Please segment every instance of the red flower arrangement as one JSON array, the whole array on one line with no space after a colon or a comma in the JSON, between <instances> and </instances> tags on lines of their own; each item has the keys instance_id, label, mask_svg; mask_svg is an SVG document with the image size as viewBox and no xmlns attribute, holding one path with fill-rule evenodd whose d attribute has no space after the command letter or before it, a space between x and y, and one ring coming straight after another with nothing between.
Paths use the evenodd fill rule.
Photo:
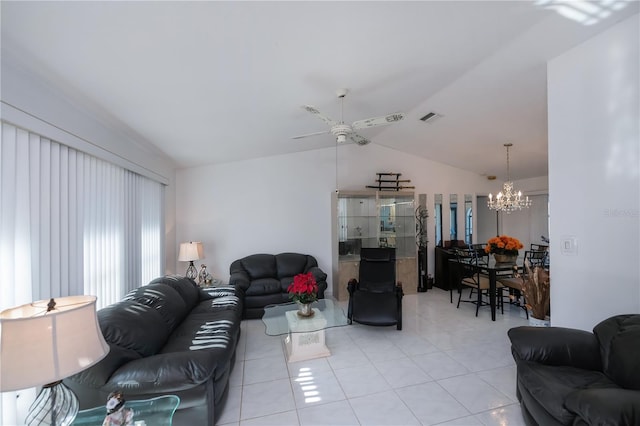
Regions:
<instances>
[{"instance_id":1,"label":"red flower arrangement","mask_svg":"<svg viewBox=\"0 0 640 426\"><path fill-rule=\"evenodd\" d=\"M488 253L511 255L518 256L518 250L523 248L523 244L516 238L511 237L506 235L496 237L492 238L487 241L487 245L485 248L485 252Z\"/></svg>"},{"instance_id":2,"label":"red flower arrangement","mask_svg":"<svg viewBox=\"0 0 640 426\"><path fill-rule=\"evenodd\" d=\"M289 296L293 301L305 304L311 303L317 300L318 286L314 276L311 272L304 274L299 274L295 276L292 284L287 289Z\"/></svg>"}]
</instances>

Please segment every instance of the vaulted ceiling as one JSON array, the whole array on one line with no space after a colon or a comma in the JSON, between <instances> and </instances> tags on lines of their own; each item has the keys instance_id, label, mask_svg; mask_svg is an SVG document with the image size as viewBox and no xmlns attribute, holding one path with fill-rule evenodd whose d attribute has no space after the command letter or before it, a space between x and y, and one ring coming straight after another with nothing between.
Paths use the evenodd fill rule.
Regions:
<instances>
[{"instance_id":1,"label":"vaulted ceiling","mask_svg":"<svg viewBox=\"0 0 640 426\"><path fill-rule=\"evenodd\" d=\"M543 0L538 1L303 2L2 2L2 53L17 59L47 83L100 119L138 139L151 142L183 168L336 146L335 138L330 133L296 140L292 136L326 130L326 124L299 107L308 103L337 121L343 115L335 89L350 89L344 101L344 122L402 111L408 117L395 124L360 131L374 143L475 172L505 178L505 142L514 143L511 151L512 179L547 175L546 62L639 10L637 2L618 1L570 2ZM428 123L418 120L431 111L441 117Z\"/></svg>"}]
</instances>

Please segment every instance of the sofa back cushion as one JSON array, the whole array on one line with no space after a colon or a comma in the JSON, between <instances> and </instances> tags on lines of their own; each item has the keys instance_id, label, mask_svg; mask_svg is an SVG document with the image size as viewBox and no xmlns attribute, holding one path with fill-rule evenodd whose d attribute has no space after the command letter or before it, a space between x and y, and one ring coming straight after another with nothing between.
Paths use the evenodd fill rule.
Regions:
<instances>
[{"instance_id":1,"label":"sofa back cushion","mask_svg":"<svg viewBox=\"0 0 640 426\"><path fill-rule=\"evenodd\" d=\"M277 273L277 278L281 279L294 276L301 273L305 273L310 268L317 265L317 261L311 256L303 254L293 253L283 253L276 255Z\"/></svg>"},{"instance_id":2,"label":"sofa back cushion","mask_svg":"<svg viewBox=\"0 0 640 426\"><path fill-rule=\"evenodd\" d=\"M101 330L106 341L110 346L114 345L129 350L133 350L141 356L146 357L157 353L163 347L169 336L169 327L163 327L164 321L160 313L150 306L142 304L132 300L127 300L116 303L99 310L97 314Z\"/></svg>"},{"instance_id":3,"label":"sofa back cushion","mask_svg":"<svg viewBox=\"0 0 640 426\"><path fill-rule=\"evenodd\" d=\"M640 390L640 314L617 315L607 319L598 324L593 330L600 343L603 371L610 379L623 388L629 389Z\"/></svg>"},{"instance_id":4,"label":"sofa back cushion","mask_svg":"<svg viewBox=\"0 0 640 426\"><path fill-rule=\"evenodd\" d=\"M236 272L246 272L251 280L266 278L273 278L277 277L276 259L274 255L268 254L254 254L233 262L230 267L230 273L232 274Z\"/></svg>"},{"instance_id":5,"label":"sofa back cushion","mask_svg":"<svg viewBox=\"0 0 640 426\"><path fill-rule=\"evenodd\" d=\"M155 284L160 283L172 287L179 294L186 306L187 311L189 311L195 307L200 301L200 290L196 283L192 280L183 276L175 275L169 275L154 279L148 284Z\"/></svg>"},{"instance_id":6,"label":"sofa back cushion","mask_svg":"<svg viewBox=\"0 0 640 426\"><path fill-rule=\"evenodd\" d=\"M175 328L186 316L189 312L184 301L178 292L171 286L161 283L154 283L133 290L126 295L122 300L131 300L150 307L154 309L159 313L167 327L169 328L168 332L171 333Z\"/></svg>"}]
</instances>

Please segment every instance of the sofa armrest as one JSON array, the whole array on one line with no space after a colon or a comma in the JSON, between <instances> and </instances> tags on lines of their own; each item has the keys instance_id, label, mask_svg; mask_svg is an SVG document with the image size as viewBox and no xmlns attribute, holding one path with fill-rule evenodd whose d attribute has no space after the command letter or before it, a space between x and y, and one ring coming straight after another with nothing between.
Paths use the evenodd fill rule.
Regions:
<instances>
[{"instance_id":1,"label":"sofa armrest","mask_svg":"<svg viewBox=\"0 0 640 426\"><path fill-rule=\"evenodd\" d=\"M237 288L245 292L249 288L251 284L251 280L247 272L243 271L237 271L232 273L231 274L229 280L229 285Z\"/></svg>"},{"instance_id":2,"label":"sofa armrest","mask_svg":"<svg viewBox=\"0 0 640 426\"><path fill-rule=\"evenodd\" d=\"M170 393L195 387L214 376L217 366L217 357L212 355L210 351L187 351L158 354L132 361L124 365L114 372L105 386L111 388L123 390L124 394L161 393L161 392Z\"/></svg>"},{"instance_id":3,"label":"sofa armrest","mask_svg":"<svg viewBox=\"0 0 640 426\"><path fill-rule=\"evenodd\" d=\"M583 330L555 327L536 327L523 326L510 329L508 333L512 346L512 353L516 362L520 359L537 362L549 365L556 365L571 366L584 369L601 371L602 367L599 344L594 334Z\"/></svg>"},{"instance_id":4,"label":"sofa armrest","mask_svg":"<svg viewBox=\"0 0 640 426\"><path fill-rule=\"evenodd\" d=\"M577 414L581 418L588 424L619 426L628 426L637 425L640 420L640 391L618 388L594 388L574 392L568 395L564 403L565 407L570 411Z\"/></svg>"},{"instance_id":5,"label":"sofa armrest","mask_svg":"<svg viewBox=\"0 0 640 426\"><path fill-rule=\"evenodd\" d=\"M314 277L318 283L319 282L326 281L327 275L323 270L316 266L309 268L307 272L311 272Z\"/></svg>"}]
</instances>

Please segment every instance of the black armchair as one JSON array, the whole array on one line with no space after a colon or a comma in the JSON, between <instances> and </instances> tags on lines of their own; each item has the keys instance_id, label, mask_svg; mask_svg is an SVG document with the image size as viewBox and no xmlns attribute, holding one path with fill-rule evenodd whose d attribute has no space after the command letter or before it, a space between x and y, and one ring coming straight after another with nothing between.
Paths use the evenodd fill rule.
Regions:
<instances>
[{"instance_id":1,"label":"black armchair","mask_svg":"<svg viewBox=\"0 0 640 426\"><path fill-rule=\"evenodd\" d=\"M396 283L396 261L394 248L362 248L359 269L359 280L351 279L348 284L349 299L348 310L349 324L353 321L366 325L385 326L396 325L398 330L402 330L402 301L403 293L401 283Z\"/></svg>"},{"instance_id":2,"label":"black armchair","mask_svg":"<svg viewBox=\"0 0 640 426\"><path fill-rule=\"evenodd\" d=\"M593 329L593 333L581 330L557 327L520 327L509 329L508 334L512 344L512 353L517 365L517 396L521 404L524 420L527 425L605 425L628 426L640 424L640 314L615 316L601 322Z\"/></svg>"}]
</instances>

